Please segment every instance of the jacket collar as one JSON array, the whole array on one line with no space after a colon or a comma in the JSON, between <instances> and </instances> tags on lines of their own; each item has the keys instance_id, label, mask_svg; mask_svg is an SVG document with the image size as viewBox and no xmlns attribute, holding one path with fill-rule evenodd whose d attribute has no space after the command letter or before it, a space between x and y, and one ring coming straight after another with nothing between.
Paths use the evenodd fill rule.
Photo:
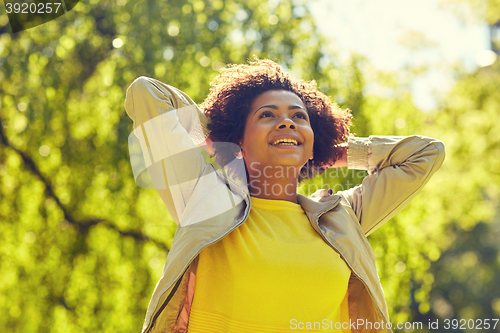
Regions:
<instances>
[{"instance_id":1,"label":"jacket collar","mask_svg":"<svg viewBox=\"0 0 500 333\"><path fill-rule=\"evenodd\" d=\"M341 201L341 197L337 194L331 195L327 189L323 189L315 192L310 198L300 194L298 194L298 203L300 204L309 220L312 227L318 232L320 231L316 222L319 217L324 213L336 207Z\"/></svg>"},{"instance_id":2,"label":"jacket collar","mask_svg":"<svg viewBox=\"0 0 500 333\"><path fill-rule=\"evenodd\" d=\"M318 190L309 197L297 193L297 200L306 214L313 229L320 233L316 220L324 213L336 207L340 203L341 199L340 195L336 194L330 194L332 190L326 189ZM230 177L225 181L228 181L233 189L239 189L240 193L245 200L247 205L245 219L247 218L250 211L249 206L251 206L251 201L248 187L243 184L237 183Z\"/></svg>"}]
</instances>

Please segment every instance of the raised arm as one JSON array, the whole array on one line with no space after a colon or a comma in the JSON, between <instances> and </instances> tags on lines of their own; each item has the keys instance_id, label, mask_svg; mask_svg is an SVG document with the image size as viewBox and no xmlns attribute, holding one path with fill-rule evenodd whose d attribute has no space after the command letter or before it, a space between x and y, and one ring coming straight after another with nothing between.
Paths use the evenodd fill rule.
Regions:
<instances>
[{"instance_id":1,"label":"raised arm","mask_svg":"<svg viewBox=\"0 0 500 333\"><path fill-rule=\"evenodd\" d=\"M125 106L127 113L134 123L134 130L128 140L131 147L131 158L136 180L144 169L146 167L161 198L167 206L174 221L178 224L182 214L205 163L203 158L196 146L205 140L206 118L194 102L182 91L154 79L146 77L139 77L130 86L127 91ZM139 148L140 152L133 157L132 146Z\"/></svg>"},{"instance_id":2,"label":"raised arm","mask_svg":"<svg viewBox=\"0 0 500 333\"><path fill-rule=\"evenodd\" d=\"M368 170L369 175L364 178L361 185L338 193L344 197L343 202L351 207L358 218L361 226L366 235L370 234L404 208L420 191L430 178L439 168L443 162L445 155L444 145L440 140L419 136L398 137L388 136L371 136L367 138L350 137L348 142L347 159L349 169L359 169Z\"/></svg>"}]
</instances>

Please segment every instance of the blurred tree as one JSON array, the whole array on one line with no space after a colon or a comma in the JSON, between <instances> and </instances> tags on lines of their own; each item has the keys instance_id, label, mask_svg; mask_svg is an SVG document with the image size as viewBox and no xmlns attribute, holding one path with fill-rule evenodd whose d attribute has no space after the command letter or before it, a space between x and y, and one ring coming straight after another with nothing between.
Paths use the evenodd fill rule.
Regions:
<instances>
[{"instance_id":1,"label":"blurred tree","mask_svg":"<svg viewBox=\"0 0 500 333\"><path fill-rule=\"evenodd\" d=\"M79 4L68 14L46 24L17 34L9 34L6 15L0 15L0 236L0 312L0 331L5 332L74 332L103 331L136 332L140 330L149 298L158 279L176 227L155 191L138 188L134 183L128 158L127 137L133 127L123 108L126 88L138 76L147 75L179 87L200 103L207 94L210 82L224 64L243 62L252 55L274 59L303 79L315 79L320 89L342 106L351 108L355 117L353 130L359 137L372 134L399 135L421 134L441 138L447 146L447 159L442 169L409 207L370 237L394 323L426 318L423 314L443 317L447 304L452 304L454 314L485 316L498 313L500 303L494 289L499 257L490 226L499 192L498 151L500 130L494 120L500 99L498 92L498 67L486 68L471 75L461 75L454 91L443 100L440 112L421 113L413 104L408 82L393 74L379 72L368 80L369 64L361 56L354 56L348 61L339 61L317 29L304 1L267 1L250 0L246 2L212 0L111 2L91 0ZM367 173L340 169L329 170L323 175L307 182L299 190L306 194L323 185L339 190L357 185ZM472 305L464 288L462 301L452 290L468 287L469 279L484 284L483 296ZM388 91L384 96L366 95L366 86L375 82ZM461 242L472 242L470 229L488 241L480 246L460 247ZM449 282L445 277L466 272L466 279Z\"/></svg>"},{"instance_id":2,"label":"blurred tree","mask_svg":"<svg viewBox=\"0 0 500 333\"><path fill-rule=\"evenodd\" d=\"M0 15L0 225L0 313L0 331L5 332L136 332L140 330L149 298L158 279L176 227L155 191L138 188L134 183L128 158L127 137L133 127L123 109L126 87L139 75L151 76L185 90L198 103L208 94L210 81L224 64L245 62L252 54L276 60L304 79L317 79L321 87L346 105L359 103L362 86L355 62L340 68L320 35L304 1L252 1L245 2L213 0L163 1L112 1L90 0L78 4L71 12L49 23L15 34L10 34L6 14Z\"/></svg>"},{"instance_id":3,"label":"blurred tree","mask_svg":"<svg viewBox=\"0 0 500 333\"><path fill-rule=\"evenodd\" d=\"M424 322L448 319L482 320L500 317L500 291L497 284L500 279L500 231L498 227L498 214L500 187L499 157L500 138L497 134L500 130L496 121L500 104L500 65L498 59L495 64L468 73L457 67L455 71L456 84L449 94L440 97L439 112L430 115L424 123L426 129L445 142L447 151L447 158L442 168L438 187L434 188L429 198L435 209L430 225L417 232L425 235L429 248L435 247L435 255L429 257L428 270L421 283L418 278L412 280L413 295L410 307L414 320ZM500 2L496 0L481 1L469 0L444 0L442 6L465 20L485 21L491 26L500 21ZM466 327L450 330L456 332L476 332ZM495 330L487 330L500 332L499 324Z\"/></svg>"},{"instance_id":4,"label":"blurred tree","mask_svg":"<svg viewBox=\"0 0 500 333\"><path fill-rule=\"evenodd\" d=\"M474 20L485 21L489 24L492 25L500 21L500 0L441 0L441 4L443 8L449 10L459 17L465 20Z\"/></svg>"},{"instance_id":5,"label":"blurred tree","mask_svg":"<svg viewBox=\"0 0 500 333\"><path fill-rule=\"evenodd\" d=\"M442 98L441 105L442 111L434 118L432 127L447 144L447 162L443 168L440 202L435 204L437 209L448 222L441 224L441 217L438 224L444 237L440 240L439 249L442 253L441 258L431 265L429 273L435 277L429 300L432 305L430 314L419 318L488 319L500 317L500 290L497 285L500 280L500 234L498 212L500 193L500 127L497 121L500 104L500 65L498 61L492 66L481 68L472 73L457 73L457 83L449 95ZM474 331L468 329L455 332ZM500 332L499 324L495 331Z\"/></svg>"}]
</instances>

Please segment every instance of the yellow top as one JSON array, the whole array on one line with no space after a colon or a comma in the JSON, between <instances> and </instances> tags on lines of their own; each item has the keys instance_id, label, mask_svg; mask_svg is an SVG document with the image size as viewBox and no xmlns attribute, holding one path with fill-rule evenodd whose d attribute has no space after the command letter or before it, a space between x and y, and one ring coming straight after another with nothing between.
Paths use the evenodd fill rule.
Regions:
<instances>
[{"instance_id":1,"label":"yellow top","mask_svg":"<svg viewBox=\"0 0 500 333\"><path fill-rule=\"evenodd\" d=\"M194 297L190 315L188 333L254 333L295 332L301 329L307 329L312 332L350 332L349 328L341 330L341 322L349 322L346 292L351 271L336 251L330 247L312 227L300 205L287 201L252 198L252 207L249 217L245 223L218 242L201 250L197 271Z\"/></svg>"}]
</instances>

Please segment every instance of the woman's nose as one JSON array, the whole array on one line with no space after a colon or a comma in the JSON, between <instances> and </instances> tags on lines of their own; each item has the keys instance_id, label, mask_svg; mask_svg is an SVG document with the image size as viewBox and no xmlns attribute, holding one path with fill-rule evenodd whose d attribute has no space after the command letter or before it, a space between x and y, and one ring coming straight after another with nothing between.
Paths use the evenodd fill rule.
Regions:
<instances>
[{"instance_id":1,"label":"woman's nose","mask_svg":"<svg viewBox=\"0 0 500 333\"><path fill-rule=\"evenodd\" d=\"M280 129L284 129L289 128L295 130L296 128L296 126L293 121L287 118L288 119L284 119L278 123L277 128Z\"/></svg>"}]
</instances>

